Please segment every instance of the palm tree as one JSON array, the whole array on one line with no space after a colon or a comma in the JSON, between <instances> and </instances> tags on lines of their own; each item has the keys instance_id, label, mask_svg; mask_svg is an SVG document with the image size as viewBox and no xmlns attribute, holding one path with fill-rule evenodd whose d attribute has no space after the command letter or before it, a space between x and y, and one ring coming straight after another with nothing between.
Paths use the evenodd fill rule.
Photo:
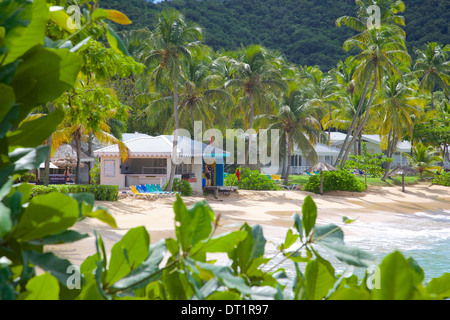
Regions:
<instances>
[{"instance_id":1,"label":"palm tree","mask_svg":"<svg viewBox=\"0 0 450 320\"><path fill-rule=\"evenodd\" d=\"M201 28L194 24L185 20L184 16L176 10L170 10L168 11L163 11L159 17L151 41L151 47L146 51L144 60L150 62L155 60L158 62L157 66L153 69L152 74L156 83L166 74L173 85L173 99L175 128L173 142L173 154L172 159L175 160L178 141L179 117L178 86L183 66L182 59L191 60L192 50L199 50L199 42L202 38L202 32ZM172 190L176 166L172 163L170 172L169 181L166 190Z\"/></svg>"},{"instance_id":2,"label":"palm tree","mask_svg":"<svg viewBox=\"0 0 450 320\"><path fill-rule=\"evenodd\" d=\"M320 107L316 106L312 106L308 103L298 85L293 83L285 94L284 92L280 98L273 94L270 95L270 99L276 106L278 111L276 115L268 114L264 114L256 117L258 123L268 125L267 129L277 129L281 131L280 140L285 142L285 148L279 148L286 151L285 158L288 164L286 173L284 178L285 184L289 182L291 152L296 144L308 160L312 163L316 163L318 158L317 154L314 148L315 144L320 141L322 134L320 123L315 116L319 111Z\"/></svg>"},{"instance_id":3,"label":"palm tree","mask_svg":"<svg viewBox=\"0 0 450 320\"><path fill-rule=\"evenodd\" d=\"M373 76L373 86L367 106L365 116L359 127L356 128L355 133L350 144L346 147L347 142L357 119L353 119L343 145L341 151L336 160L336 166L342 157L341 167L343 167L348 156L351 147L356 139L361 133L368 119L376 88L386 72L393 73L400 73L399 67L394 63L407 65L411 62L405 44L405 34L401 27L405 25L403 17L396 14L403 12L405 7L402 1L386 0L375 1L371 0L356 0L357 8L357 17L345 16L341 17L336 20L336 25L339 26L345 25L360 33L349 39L344 42L344 50L356 49L361 51L359 54L351 59L350 64L359 64L354 71L356 87L364 87L361 100L354 115L359 115L363 106L370 81ZM376 5L380 8L381 16L381 25L369 28L367 22L369 18L368 8L372 5ZM345 150L344 157L341 156Z\"/></svg>"},{"instance_id":4,"label":"palm tree","mask_svg":"<svg viewBox=\"0 0 450 320\"><path fill-rule=\"evenodd\" d=\"M179 108L181 121L185 120L186 128L189 124L193 130L195 120L203 120L211 127L220 120L224 121L221 110L232 102L232 97L223 87L222 77L218 74L212 74L211 69L212 60L209 53L204 52L201 57L194 54L190 60L183 60L183 72L180 78L179 91ZM173 104L173 95L169 94L153 100L147 109L148 114L153 116L162 109L167 108L169 104ZM168 127L173 127L173 115L167 122ZM190 123L186 120L190 119Z\"/></svg>"},{"instance_id":5,"label":"palm tree","mask_svg":"<svg viewBox=\"0 0 450 320\"><path fill-rule=\"evenodd\" d=\"M420 117L422 109L425 105L425 101L413 93L417 90L413 80L408 83L406 79L398 75L386 76L382 84L382 89L379 93L376 99L377 100L373 107L378 113L379 133L380 136L387 136L387 157L391 158L395 151L396 145L400 141L404 134L408 134L412 138L414 119ZM388 162L386 172L383 178L385 180L390 169L390 164Z\"/></svg>"},{"instance_id":6,"label":"palm tree","mask_svg":"<svg viewBox=\"0 0 450 320\"><path fill-rule=\"evenodd\" d=\"M445 91L448 100L449 94L448 86L450 82L450 66L447 52L450 51L450 46L446 45L443 49L435 42L431 43L428 43L423 51L418 49L415 50L415 54L419 57L416 60L414 67L416 76L421 78L420 85L421 89L424 89L431 93L431 109L434 110L434 91L436 86L440 87Z\"/></svg>"},{"instance_id":7,"label":"palm tree","mask_svg":"<svg viewBox=\"0 0 450 320\"><path fill-rule=\"evenodd\" d=\"M435 165L436 162L441 162L443 161L442 157L436 155L436 152L432 146L427 146L419 142L412 150L412 155L406 154L405 155L411 161L411 165L420 173L420 178L422 181L424 172L431 172L431 170L437 170L442 167Z\"/></svg>"},{"instance_id":8,"label":"palm tree","mask_svg":"<svg viewBox=\"0 0 450 320\"><path fill-rule=\"evenodd\" d=\"M256 112L263 112L271 109L267 99L267 93L281 90L287 88L286 81L282 78L283 64L284 61L278 57L271 54L259 45L252 45L240 51L236 60L232 60L233 64L233 78L229 80L225 83L225 88L231 88L234 94L239 100L237 107L235 110L243 114L248 129L253 129L254 120ZM246 151L246 159L247 165L252 145L252 139L249 138L248 148Z\"/></svg>"},{"instance_id":9,"label":"palm tree","mask_svg":"<svg viewBox=\"0 0 450 320\"><path fill-rule=\"evenodd\" d=\"M339 86L336 80L330 75L325 74L317 68L313 68L308 72L302 73L307 79L305 87L302 90L309 96L309 104L317 106L329 112L328 115L321 120L323 126L333 119L333 108L337 106L337 99L339 95ZM331 125L328 126L328 133L329 139L331 134Z\"/></svg>"},{"instance_id":10,"label":"palm tree","mask_svg":"<svg viewBox=\"0 0 450 320\"><path fill-rule=\"evenodd\" d=\"M381 26L380 29L373 28L367 31L364 36L360 39L353 38L346 41L344 45L345 49L358 48L362 51L353 58L361 62L355 71L356 83L365 83L362 97L365 97L370 80L373 76L372 87L364 118L359 127L357 127L349 146L353 144L355 140L362 132L370 114L370 109L375 96L376 88L380 86L380 82L384 77L385 74L402 74L401 68L396 64L402 64L407 65L410 61L410 57L407 52L404 39L395 29L388 25L386 26ZM341 162L341 167L344 165L351 148L347 148ZM356 114L359 114L361 108L364 102L362 98Z\"/></svg>"}]
</instances>

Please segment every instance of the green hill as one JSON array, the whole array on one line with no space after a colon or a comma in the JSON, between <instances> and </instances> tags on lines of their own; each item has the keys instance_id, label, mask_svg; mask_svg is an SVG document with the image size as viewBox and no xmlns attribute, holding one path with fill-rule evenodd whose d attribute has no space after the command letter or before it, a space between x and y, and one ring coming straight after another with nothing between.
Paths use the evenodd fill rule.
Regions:
<instances>
[{"instance_id":1,"label":"green hill","mask_svg":"<svg viewBox=\"0 0 450 320\"><path fill-rule=\"evenodd\" d=\"M204 27L205 43L215 49L233 50L242 45L259 44L282 53L292 62L301 65L319 65L324 71L334 67L339 60L349 55L342 50L343 41L352 35L352 31L345 27L337 28L334 23L337 18L344 15L354 15L355 4L353 0L240 0L180 0L166 1L156 4L142 0L101 0L101 7L120 10L128 15L133 22L132 28L152 27L158 12L167 8L175 8L184 14L187 18L196 22ZM405 14L408 46L410 50L427 42L435 41L445 45L450 43L449 29L450 13L450 2L446 0L404 0L406 7Z\"/></svg>"}]
</instances>

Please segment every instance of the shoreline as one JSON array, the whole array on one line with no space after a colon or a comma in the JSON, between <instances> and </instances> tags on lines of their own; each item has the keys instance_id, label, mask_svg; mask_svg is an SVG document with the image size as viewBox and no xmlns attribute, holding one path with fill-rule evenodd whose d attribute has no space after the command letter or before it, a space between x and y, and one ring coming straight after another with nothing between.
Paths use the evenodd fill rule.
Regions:
<instances>
[{"instance_id":1,"label":"shoreline","mask_svg":"<svg viewBox=\"0 0 450 320\"><path fill-rule=\"evenodd\" d=\"M244 223L262 225L266 240L277 243L282 242L287 231L293 224L292 216L294 212L301 214L301 207L304 199L308 194L312 197L318 208L317 223L334 223L341 226L346 236L356 235L351 226L359 221L368 224L401 219L401 215L422 212L436 212L450 210L450 187L430 185L407 186L405 194L397 187L369 187L364 193L335 191L322 195L301 191L258 191L240 190L238 194L222 196L217 200L212 196L199 196L183 197L186 206L190 207L197 201L206 200L216 215L220 213L221 217L216 235L239 228ZM108 254L112 246L131 228L144 225L150 235L150 240L152 244L164 238L175 237L173 203L175 198L165 198L154 200L144 200L127 197L116 202L96 201L95 205L106 207L116 220L118 228L114 229L95 219L86 219L76 224L72 229L91 235L87 238L70 244L46 246L45 251L52 251L61 258L67 259L78 266L90 255L95 253L95 244L94 229L102 236ZM342 220L344 216L357 221L349 225L343 225Z\"/></svg>"}]
</instances>

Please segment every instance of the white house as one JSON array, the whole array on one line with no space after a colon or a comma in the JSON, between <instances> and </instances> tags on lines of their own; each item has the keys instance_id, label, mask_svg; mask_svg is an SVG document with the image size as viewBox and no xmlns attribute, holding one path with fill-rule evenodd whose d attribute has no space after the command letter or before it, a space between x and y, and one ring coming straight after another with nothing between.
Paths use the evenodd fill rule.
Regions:
<instances>
[{"instance_id":1,"label":"white house","mask_svg":"<svg viewBox=\"0 0 450 320\"><path fill-rule=\"evenodd\" d=\"M344 143L346 136L346 134L338 132L331 132L329 138L329 144L327 145L319 143L316 144L315 149L318 156L318 162L324 162L333 165ZM307 161L305 156L302 151L295 145L290 161L290 174L301 174L310 169L313 164ZM397 147L393 157L394 161L391 166L394 168L401 165L408 164L407 157L402 153L411 153L411 144L407 141L402 141L397 144ZM366 143L368 152L375 154L384 152L380 146L381 142L381 139L379 135L362 135L362 141ZM352 137L351 135L346 143L349 143ZM354 150L350 149L350 154L354 154ZM279 173L281 172L282 168L280 168ZM264 172L264 168L262 168L262 172Z\"/></svg>"},{"instance_id":2,"label":"white house","mask_svg":"<svg viewBox=\"0 0 450 320\"><path fill-rule=\"evenodd\" d=\"M154 137L143 134L124 134L122 140L129 150L128 158L125 162L121 159L118 145L112 145L94 151L94 154L101 159L101 174L100 183L107 185L118 185L121 189L132 185L149 184L159 184L162 188L168 180L172 164L173 136L158 136ZM211 147L207 145L189 138L180 136L178 141L177 150L177 156L184 159L183 163L177 165L176 172L176 177L185 179L191 184L194 192L200 193L204 184L203 169L203 165L206 158L213 162L212 166L214 171L213 180L213 185L223 185L223 173L224 163L223 158L230 154L220 149Z\"/></svg>"}]
</instances>

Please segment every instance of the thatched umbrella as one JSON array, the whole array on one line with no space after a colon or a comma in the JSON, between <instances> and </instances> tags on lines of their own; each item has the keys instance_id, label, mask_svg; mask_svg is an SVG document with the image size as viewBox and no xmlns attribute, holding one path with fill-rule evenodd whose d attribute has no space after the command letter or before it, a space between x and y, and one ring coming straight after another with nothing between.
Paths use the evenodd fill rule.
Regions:
<instances>
[{"instance_id":1,"label":"thatched umbrella","mask_svg":"<svg viewBox=\"0 0 450 320\"><path fill-rule=\"evenodd\" d=\"M398 168L391 171L388 175L389 176L401 175L402 177L402 191L405 192L405 184L404 179L405 175L413 175L419 173L416 170L406 165L405 165L398 167Z\"/></svg>"},{"instance_id":2,"label":"thatched umbrella","mask_svg":"<svg viewBox=\"0 0 450 320\"><path fill-rule=\"evenodd\" d=\"M326 171L338 171L338 169L328 164L323 162L320 162L318 163L312 167L311 168L310 170L314 172L320 172L321 176L320 193L321 194L323 194L323 172Z\"/></svg>"},{"instance_id":3,"label":"thatched umbrella","mask_svg":"<svg viewBox=\"0 0 450 320\"><path fill-rule=\"evenodd\" d=\"M65 181L67 181L67 172L69 168L76 168L77 166L77 159L76 157L66 156L66 157L54 159L52 159L53 164L62 169L62 168L65 169L64 176L65 174ZM81 162L80 164L80 168L82 168L84 167L84 163Z\"/></svg>"}]
</instances>

